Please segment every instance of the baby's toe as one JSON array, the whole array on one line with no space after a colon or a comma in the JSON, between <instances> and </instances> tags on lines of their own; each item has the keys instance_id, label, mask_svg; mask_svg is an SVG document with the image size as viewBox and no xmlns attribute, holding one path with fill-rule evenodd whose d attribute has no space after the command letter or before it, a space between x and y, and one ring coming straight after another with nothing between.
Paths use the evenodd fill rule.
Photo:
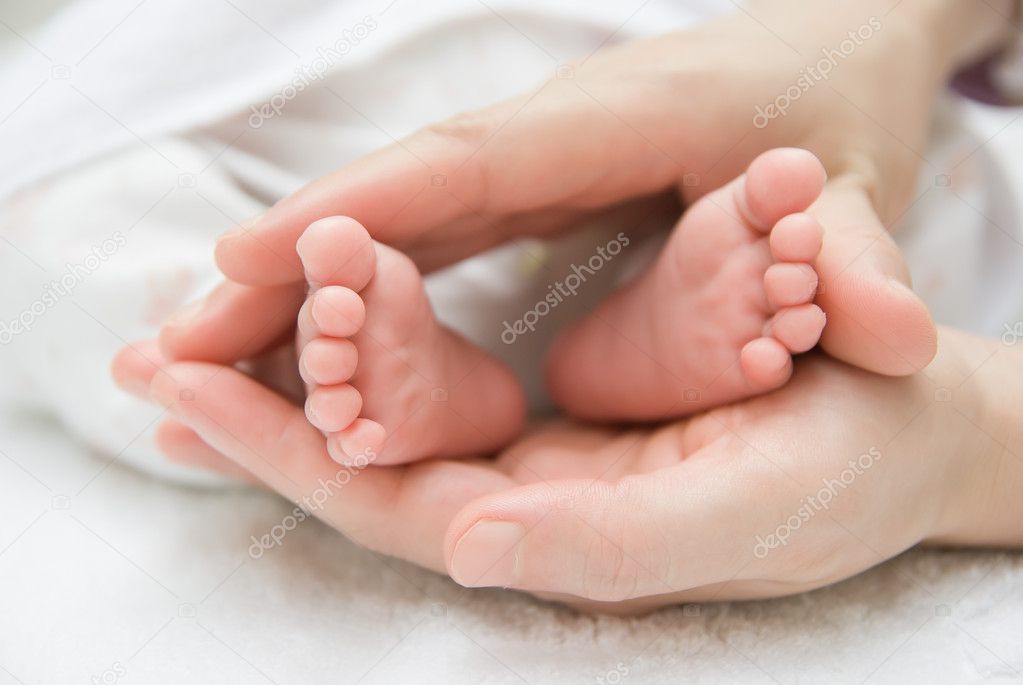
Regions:
<instances>
[{"instance_id":1,"label":"baby's toe","mask_svg":"<svg viewBox=\"0 0 1023 685\"><path fill-rule=\"evenodd\" d=\"M778 262L813 262L817 257L822 247L823 231L818 221L808 213L797 213L786 216L776 223L770 234L769 242L773 258Z\"/></svg>"},{"instance_id":2,"label":"baby's toe","mask_svg":"<svg viewBox=\"0 0 1023 685\"><path fill-rule=\"evenodd\" d=\"M313 286L342 285L359 292L367 285L374 274L376 266L376 257L374 243L366 229L355 220L347 217L329 217L315 222L308 227L297 242L296 249L302 261L307 278Z\"/></svg>"},{"instance_id":3,"label":"baby's toe","mask_svg":"<svg viewBox=\"0 0 1023 685\"><path fill-rule=\"evenodd\" d=\"M795 148L780 148L764 152L751 163L744 177L736 187L736 202L748 221L755 227L766 231L783 217L792 213L805 211L818 197L823 189L826 178L824 167L817 157L807 150Z\"/></svg>"},{"instance_id":4,"label":"baby's toe","mask_svg":"<svg viewBox=\"0 0 1023 685\"><path fill-rule=\"evenodd\" d=\"M336 432L344 429L353 423L358 416L362 408L362 397L356 389L349 385L336 385L319 387L312 391L306 400L305 409L306 416L312 425L324 432Z\"/></svg>"},{"instance_id":5,"label":"baby's toe","mask_svg":"<svg viewBox=\"0 0 1023 685\"><path fill-rule=\"evenodd\" d=\"M328 453L336 461L343 464L361 467L376 460L377 456L382 452L387 436L385 428L377 422L363 418L357 418L345 429L328 435L327 440Z\"/></svg>"},{"instance_id":6,"label":"baby's toe","mask_svg":"<svg viewBox=\"0 0 1023 685\"><path fill-rule=\"evenodd\" d=\"M742 350L740 356L740 363L746 379L752 389L756 392L766 392L782 386L787 382L792 372L792 361L790 352L778 341L770 337L762 337L749 342Z\"/></svg>"},{"instance_id":7,"label":"baby's toe","mask_svg":"<svg viewBox=\"0 0 1023 685\"><path fill-rule=\"evenodd\" d=\"M322 335L343 338L352 336L362 328L366 318L366 309L362 298L351 289L339 286L328 286L317 291L311 296L308 311L309 320L299 324L307 324L311 321L313 328Z\"/></svg>"},{"instance_id":8,"label":"baby's toe","mask_svg":"<svg viewBox=\"0 0 1023 685\"><path fill-rule=\"evenodd\" d=\"M306 383L320 385L335 385L349 380L357 369L358 351L354 344L347 339L315 338L308 343L301 352L299 363L300 374Z\"/></svg>"},{"instance_id":9,"label":"baby's toe","mask_svg":"<svg viewBox=\"0 0 1023 685\"><path fill-rule=\"evenodd\" d=\"M816 305L810 303L796 306L784 308L775 314L769 325L770 334L792 353L796 354L805 352L811 349L818 343L826 322L826 317L823 311Z\"/></svg>"},{"instance_id":10,"label":"baby's toe","mask_svg":"<svg viewBox=\"0 0 1023 685\"><path fill-rule=\"evenodd\" d=\"M770 266L764 276L765 293L771 306L776 310L786 307L790 307L807 303L813 300L818 286L818 276L813 267L805 263L778 263Z\"/></svg>"}]
</instances>

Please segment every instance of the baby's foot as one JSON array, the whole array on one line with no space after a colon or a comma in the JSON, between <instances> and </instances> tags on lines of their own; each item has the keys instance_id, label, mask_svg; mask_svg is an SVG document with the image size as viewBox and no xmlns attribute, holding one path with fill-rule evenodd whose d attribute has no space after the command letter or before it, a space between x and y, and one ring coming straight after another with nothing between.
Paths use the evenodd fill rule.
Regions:
<instances>
[{"instance_id":1,"label":"baby's foot","mask_svg":"<svg viewBox=\"0 0 1023 685\"><path fill-rule=\"evenodd\" d=\"M656 420L690 413L779 388L792 372L791 355L812 349L819 341L826 318L813 302L819 278L811 264L821 249L821 226L805 211L821 193L826 175L818 159L805 150L777 149L759 156L743 176L696 202L682 217L657 261L635 281L608 299L598 310L561 334L548 357L548 386L558 403L569 412L582 418L608 420Z\"/></svg>"},{"instance_id":2,"label":"baby's foot","mask_svg":"<svg viewBox=\"0 0 1023 685\"><path fill-rule=\"evenodd\" d=\"M521 431L526 403L519 382L508 369L436 321L416 266L403 254L372 240L362 225L347 217L330 217L311 224L296 244L310 283L310 294L300 313L298 340L300 374L309 386L305 412L310 422L326 434L329 454L347 464L361 454L373 454L376 464L394 464L428 457L484 454L501 446Z\"/></svg>"}]
</instances>

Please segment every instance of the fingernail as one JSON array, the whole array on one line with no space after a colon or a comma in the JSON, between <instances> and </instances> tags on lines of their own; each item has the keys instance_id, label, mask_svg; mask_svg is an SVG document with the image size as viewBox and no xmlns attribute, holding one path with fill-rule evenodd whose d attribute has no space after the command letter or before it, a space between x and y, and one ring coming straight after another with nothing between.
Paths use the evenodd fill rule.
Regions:
<instances>
[{"instance_id":1,"label":"fingernail","mask_svg":"<svg viewBox=\"0 0 1023 685\"><path fill-rule=\"evenodd\" d=\"M204 308L207 300L204 298L193 302L186 305L175 312L166 320L165 325L172 326L177 326L186 325L192 322Z\"/></svg>"},{"instance_id":2,"label":"fingernail","mask_svg":"<svg viewBox=\"0 0 1023 685\"><path fill-rule=\"evenodd\" d=\"M218 244L222 242L229 241L253 231L259 231L258 224L265 214L264 213L243 221L238 225L220 235L217 239Z\"/></svg>"},{"instance_id":3,"label":"fingernail","mask_svg":"<svg viewBox=\"0 0 1023 685\"><path fill-rule=\"evenodd\" d=\"M520 523L492 520L481 520L466 532L456 544L451 564L452 576L456 582L467 587L508 587L515 584L519 566L520 544L526 533L525 529Z\"/></svg>"},{"instance_id":4,"label":"fingernail","mask_svg":"<svg viewBox=\"0 0 1023 685\"><path fill-rule=\"evenodd\" d=\"M235 227L223 233L216 239L216 243L218 244L232 240L246 234L246 229L239 227Z\"/></svg>"},{"instance_id":5,"label":"fingernail","mask_svg":"<svg viewBox=\"0 0 1023 685\"><path fill-rule=\"evenodd\" d=\"M138 380L135 376L122 375L115 373L112 374L114 382L117 387L131 395L145 400L149 394L149 384Z\"/></svg>"},{"instance_id":6,"label":"fingernail","mask_svg":"<svg viewBox=\"0 0 1023 685\"><path fill-rule=\"evenodd\" d=\"M148 392L150 399L158 405L170 410L173 415L173 409L177 400L179 399L181 391L172 383L161 382L160 378L154 378L154 382L149 387Z\"/></svg>"},{"instance_id":7,"label":"fingernail","mask_svg":"<svg viewBox=\"0 0 1023 685\"><path fill-rule=\"evenodd\" d=\"M893 276L888 276L888 287L901 293L906 293L913 294L912 288L900 279Z\"/></svg>"}]
</instances>

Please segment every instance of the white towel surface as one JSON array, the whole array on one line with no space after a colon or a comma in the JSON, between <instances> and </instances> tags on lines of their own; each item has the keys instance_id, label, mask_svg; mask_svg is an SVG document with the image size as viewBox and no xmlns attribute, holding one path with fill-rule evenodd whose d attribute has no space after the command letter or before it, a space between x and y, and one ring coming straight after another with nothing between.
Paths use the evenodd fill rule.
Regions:
<instances>
[{"instance_id":1,"label":"white towel surface","mask_svg":"<svg viewBox=\"0 0 1023 685\"><path fill-rule=\"evenodd\" d=\"M356 547L314 520L301 524L279 547L253 559L250 540L278 524L292 507L269 495L246 490L187 487L145 475L128 464L180 480L190 478L163 466L151 443L151 423L160 414L115 392L105 374L110 355L124 341L151 334L161 317L214 282L210 251L216 233L305 181L436 118L516 92L615 33L617 39L690 23L731 3L607 2L592 3L490 2L300 3L125 1L74 3L44 22L4 6L0 74L0 197L0 321L10 321L42 299L46 283L80 264L73 292L32 316L33 329L0 348L4 411L0 421L0 683L551 683L808 683L1007 682L1023 680L1023 559L1015 553L914 551L833 588L783 600L679 607L638 619L587 618L507 591L465 591L439 576ZM1023 191L1023 165L1018 158L1023 127L1010 115L972 107L965 134L954 111L946 112L920 183L927 197L906 220L904 240L920 287L942 320L996 336L1022 318L1018 197ZM432 279L430 287L442 316L469 333L479 332L464 292L475 292L483 308L500 299L515 313L533 294L494 285L522 267L522 246L512 246ZM379 25L327 77L343 99L306 91L258 129L250 127L251 106L266 103L305 64L369 16ZM578 246L569 241L544 251L552 260L569 259Z\"/></svg>"}]
</instances>

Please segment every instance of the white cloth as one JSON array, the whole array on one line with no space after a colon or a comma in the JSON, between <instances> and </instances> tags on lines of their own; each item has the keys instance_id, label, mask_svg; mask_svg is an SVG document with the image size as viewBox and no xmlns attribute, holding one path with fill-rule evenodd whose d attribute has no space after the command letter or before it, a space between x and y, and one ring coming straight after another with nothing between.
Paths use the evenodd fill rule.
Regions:
<instances>
[{"instance_id":1,"label":"white cloth","mask_svg":"<svg viewBox=\"0 0 1023 685\"><path fill-rule=\"evenodd\" d=\"M106 375L110 356L126 340L149 336L166 313L206 290L216 277L210 255L213 236L301 184L433 119L514 93L606 40L678 27L731 6L728 2L462 2L281 2L75 2L39 27L0 17L33 44L0 66L0 150L0 323L24 316L33 328L0 347L4 411L0 428L0 684L85 682L357 682L603 682L862 681L976 682L1019 674L1023 665L1018 639L1023 563L1012 554L914 552L838 587L777 602L678 608L644 619L583 618L507 592L464 592L445 579L352 546L317 522L306 523L260 560L248 556L249 541L282 520L289 507L262 493L183 489L124 468L125 463L175 478L201 480L166 467L151 445L154 410L116 392ZM917 206L908 247L919 285L944 321L995 334L1021 314L1012 236L1022 164L991 143L971 158L975 181L950 189L932 179L931 201ZM538 298L520 272L527 262L520 244L433 277L428 287L442 317L472 335L504 318L514 318ZM270 102L301 66L313 70L318 50L356 32L369 16L376 25L326 77L346 102L313 88L287 100L281 114L252 129L250 106ZM946 162L1003 127L984 110L975 136L952 135L928 157L937 178ZM555 271L579 255L571 238L559 246L525 246L531 255L541 248ZM512 361L527 368L559 322L551 318ZM997 282L1004 299L978 309L974 287ZM945 243L923 229L947 228L950 207L956 207L956 241ZM71 272L72 294L55 296L46 284ZM584 291L593 300L610 286L606 281ZM1000 132L997 142L1020 140L1011 128ZM977 211L962 211L964 196Z\"/></svg>"},{"instance_id":2,"label":"white cloth","mask_svg":"<svg viewBox=\"0 0 1023 685\"><path fill-rule=\"evenodd\" d=\"M583 617L515 593L496 590L465 591L443 577L356 547L316 520L303 523L260 559L249 558L250 536L261 536L282 520L292 507L269 495L249 491L213 492L174 487L114 465L97 476L103 463L83 457L81 446L43 423L0 421L3 451L29 468L45 485L0 457L0 668L0 685L104 682L103 673L124 669L123 683L220 685L327 684L394 685L605 683L657 685L693 684L866 683L870 685L1012 683L1022 671L1023 558L984 552L913 551L835 587L782 600L677 607L642 618Z\"/></svg>"}]
</instances>

